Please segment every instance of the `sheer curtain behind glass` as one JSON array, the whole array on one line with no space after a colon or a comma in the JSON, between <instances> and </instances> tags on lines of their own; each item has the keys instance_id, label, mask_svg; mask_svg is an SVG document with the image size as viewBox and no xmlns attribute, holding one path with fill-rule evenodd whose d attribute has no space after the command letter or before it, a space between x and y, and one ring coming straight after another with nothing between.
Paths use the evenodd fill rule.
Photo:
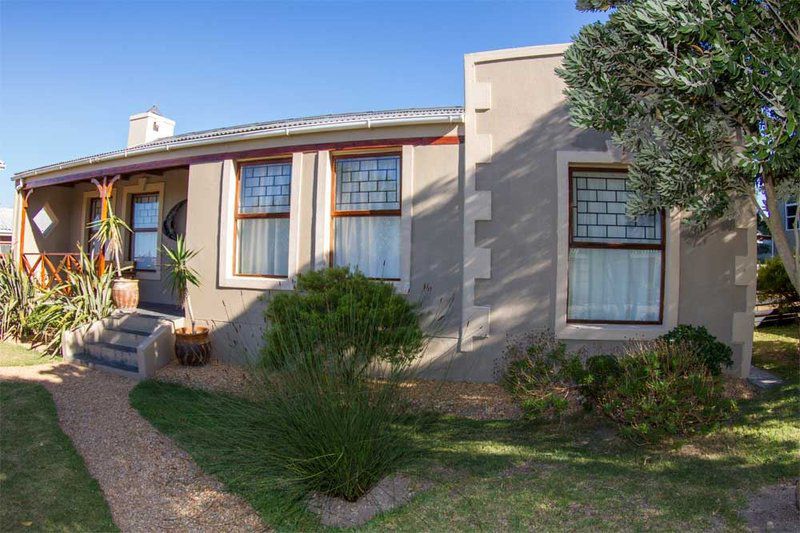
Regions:
<instances>
[{"instance_id":1,"label":"sheer curtain behind glass","mask_svg":"<svg viewBox=\"0 0 800 533\"><path fill-rule=\"evenodd\" d=\"M368 277L386 279L400 279L400 155L379 155L336 159L335 163L336 181L336 191L334 216L334 244L333 263L337 266L347 266L359 270Z\"/></svg>"},{"instance_id":2,"label":"sheer curtain behind glass","mask_svg":"<svg viewBox=\"0 0 800 533\"><path fill-rule=\"evenodd\" d=\"M288 276L291 175L291 163L286 161L248 164L241 166L236 226L237 236L237 251L236 270L238 275L250 275L284 277Z\"/></svg>"},{"instance_id":3,"label":"sheer curtain behind glass","mask_svg":"<svg viewBox=\"0 0 800 533\"><path fill-rule=\"evenodd\" d=\"M664 237L660 213L631 217L627 215L627 203L631 194L625 172L573 170L571 174L571 205L567 319L574 321L603 322L634 322L655 323L661 320Z\"/></svg>"}]
</instances>

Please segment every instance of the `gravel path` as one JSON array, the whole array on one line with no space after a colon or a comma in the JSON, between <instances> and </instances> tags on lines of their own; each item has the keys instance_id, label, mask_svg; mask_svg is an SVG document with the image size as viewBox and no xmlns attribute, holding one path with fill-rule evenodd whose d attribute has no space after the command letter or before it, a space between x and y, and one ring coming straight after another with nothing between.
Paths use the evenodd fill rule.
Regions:
<instances>
[{"instance_id":1,"label":"gravel path","mask_svg":"<svg viewBox=\"0 0 800 533\"><path fill-rule=\"evenodd\" d=\"M0 367L0 379L41 382L52 394L57 408L60 425L83 457L92 476L98 480L116 523L122 531L262 531L266 529L253 509L237 496L227 493L219 482L203 473L186 452L179 448L172 440L158 432L129 405L128 393L136 383L129 379L64 363L19 367Z\"/></svg>"}]
</instances>

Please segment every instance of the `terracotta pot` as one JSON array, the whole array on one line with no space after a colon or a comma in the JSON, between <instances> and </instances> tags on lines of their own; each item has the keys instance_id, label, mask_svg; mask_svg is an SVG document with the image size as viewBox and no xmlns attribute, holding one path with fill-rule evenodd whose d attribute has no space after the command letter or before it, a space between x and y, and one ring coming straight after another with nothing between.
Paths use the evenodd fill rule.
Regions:
<instances>
[{"instance_id":1,"label":"terracotta pot","mask_svg":"<svg viewBox=\"0 0 800 533\"><path fill-rule=\"evenodd\" d=\"M112 281L112 299L115 306L120 309L137 309L139 301L139 279L117 278Z\"/></svg>"},{"instance_id":2,"label":"terracotta pot","mask_svg":"<svg viewBox=\"0 0 800 533\"><path fill-rule=\"evenodd\" d=\"M175 331L175 353L180 363L185 366L202 366L208 363L211 355L211 342L209 336L209 330L207 327L196 326L192 332L191 328L177 328Z\"/></svg>"}]
</instances>

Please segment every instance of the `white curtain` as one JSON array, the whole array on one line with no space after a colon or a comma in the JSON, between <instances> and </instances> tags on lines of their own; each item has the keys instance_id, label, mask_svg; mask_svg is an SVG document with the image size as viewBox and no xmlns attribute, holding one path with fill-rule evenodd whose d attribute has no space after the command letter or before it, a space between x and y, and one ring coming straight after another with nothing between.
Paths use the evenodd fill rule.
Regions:
<instances>
[{"instance_id":1,"label":"white curtain","mask_svg":"<svg viewBox=\"0 0 800 533\"><path fill-rule=\"evenodd\" d=\"M257 219L240 219L237 230L238 246L238 261L237 274L288 276L289 234L289 218L259 218Z\"/></svg>"},{"instance_id":2,"label":"white curtain","mask_svg":"<svg viewBox=\"0 0 800 533\"><path fill-rule=\"evenodd\" d=\"M568 318L579 320L618 321L655 321L659 319L661 276L661 251L612 249L575 248L570 250L569 265L569 295Z\"/></svg>"},{"instance_id":3,"label":"white curtain","mask_svg":"<svg viewBox=\"0 0 800 533\"><path fill-rule=\"evenodd\" d=\"M362 217L335 217L335 245L334 262L336 266L348 266L358 269L368 277L400 279L400 225L401 217L397 216L382 217L370 216Z\"/></svg>"}]
</instances>

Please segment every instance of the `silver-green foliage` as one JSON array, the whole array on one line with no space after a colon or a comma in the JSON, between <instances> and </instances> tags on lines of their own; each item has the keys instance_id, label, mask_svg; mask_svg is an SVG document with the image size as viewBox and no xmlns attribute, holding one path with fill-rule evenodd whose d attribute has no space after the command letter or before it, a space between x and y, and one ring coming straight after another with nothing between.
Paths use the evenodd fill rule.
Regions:
<instances>
[{"instance_id":1,"label":"silver-green foliage","mask_svg":"<svg viewBox=\"0 0 800 533\"><path fill-rule=\"evenodd\" d=\"M784 225L777 201L800 192L800 0L579 0L578 8L610 10L609 20L584 26L567 52L559 75L566 81L568 102L574 125L612 133L614 142L631 155L630 179L638 195L632 206L633 213L675 207L688 211L699 228L730 212L734 197L745 197L758 209L756 190L765 194L770 228L793 283L798 286L797 263L781 229Z\"/></svg>"}]
</instances>

